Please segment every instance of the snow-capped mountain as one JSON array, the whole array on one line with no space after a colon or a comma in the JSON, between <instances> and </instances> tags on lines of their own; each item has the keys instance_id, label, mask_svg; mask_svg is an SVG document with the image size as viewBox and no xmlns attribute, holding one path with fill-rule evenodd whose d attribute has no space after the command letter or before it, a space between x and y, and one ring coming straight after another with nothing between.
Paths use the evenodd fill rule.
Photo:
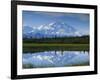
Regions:
<instances>
[{"instance_id":1,"label":"snow-capped mountain","mask_svg":"<svg viewBox=\"0 0 100 80\"><path fill-rule=\"evenodd\" d=\"M52 23L41 25L37 27L33 27L25 26L23 28L23 37L28 38L36 38L49 37L59 37L72 36L81 36L81 33L77 31L74 27L71 26L66 23L62 22L56 22Z\"/></svg>"}]
</instances>

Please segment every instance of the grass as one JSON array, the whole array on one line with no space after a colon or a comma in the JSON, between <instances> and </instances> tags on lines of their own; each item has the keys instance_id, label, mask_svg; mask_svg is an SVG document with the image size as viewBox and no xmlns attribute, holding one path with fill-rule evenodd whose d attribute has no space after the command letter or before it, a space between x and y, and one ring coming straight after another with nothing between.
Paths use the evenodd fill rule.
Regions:
<instances>
[{"instance_id":1,"label":"grass","mask_svg":"<svg viewBox=\"0 0 100 80\"><path fill-rule=\"evenodd\" d=\"M24 43L23 46L26 47L35 47L33 46L37 47L35 46L39 47L37 46L42 47L40 46L44 47L42 46L48 46L46 47L50 46L48 47L55 46L64 46L62 47L71 46L77 47L82 46L89 46L89 44L57 44L53 43L55 44L49 43L51 44L47 43L49 44L45 43Z\"/></svg>"},{"instance_id":2,"label":"grass","mask_svg":"<svg viewBox=\"0 0 100 80\"><path fill-rule=\"evenodd\" d=\"M89 49L89 44L62 44L58 43L60 44L53 43L55 44L50 43L52 44L47 43L49 44L45 43L24 43L23 46L23 52L36 52L49 51L60 51L58 50L63 51L88 51Z\"/></svg>"}]
</instances>

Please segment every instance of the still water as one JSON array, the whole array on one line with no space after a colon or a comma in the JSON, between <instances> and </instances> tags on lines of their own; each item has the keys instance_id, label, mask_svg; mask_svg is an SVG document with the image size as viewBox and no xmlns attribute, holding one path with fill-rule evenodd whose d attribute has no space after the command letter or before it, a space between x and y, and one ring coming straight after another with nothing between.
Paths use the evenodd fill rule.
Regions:
<instances>
[{"instance_id":1,"label":"still water","mask_svg":"<svg viewBox=\"0 0 100 80\"><path fill-rule=\"evenodd\" d=\"M39 68L54 67L60 67L75 66L85 66L89 65L89 52L87 51L43 51L45 52L41 52L29 53L23 53L22 59L23 67L24 68Z\"/></svg>"}]
</instances>

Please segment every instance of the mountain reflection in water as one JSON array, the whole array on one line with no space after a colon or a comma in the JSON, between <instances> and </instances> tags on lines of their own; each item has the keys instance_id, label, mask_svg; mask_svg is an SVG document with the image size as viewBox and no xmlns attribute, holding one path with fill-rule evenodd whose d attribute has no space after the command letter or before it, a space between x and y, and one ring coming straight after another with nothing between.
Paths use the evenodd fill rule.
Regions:
<instances>
[{"instance_id":1,"label":"mountain reflection in water","mask_svg":"<svg viewBox=\"0 0 100 80\"><path fill-rule=\"evenodd\" d=\"M22 61L23 63L23 68L39 68L54 67L60 67L75 66L88 66L89 64L89 52L87 51L46 51L42 52L30 53L23 53Z\"/></svg>"}]
</instances>

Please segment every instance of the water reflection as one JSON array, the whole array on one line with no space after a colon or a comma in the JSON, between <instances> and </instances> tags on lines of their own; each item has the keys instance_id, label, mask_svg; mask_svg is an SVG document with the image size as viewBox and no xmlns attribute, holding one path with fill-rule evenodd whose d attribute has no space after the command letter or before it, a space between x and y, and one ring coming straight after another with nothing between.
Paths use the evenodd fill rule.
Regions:
<instances>
[{"instance_id":1,"label":"water reflection","mask_svg":"<svg viewBox=\"0 0 100 80\"><path fill-rule=\"evenodd\" d=\"M23 61L22 59L23 63L23 68L37 68L52 67L60 67L75 66L82 66L89 65L89 52L87 51L46 51L42 52L30 53L24 53L23 56Z\"/></svg>"}]
</instances>

